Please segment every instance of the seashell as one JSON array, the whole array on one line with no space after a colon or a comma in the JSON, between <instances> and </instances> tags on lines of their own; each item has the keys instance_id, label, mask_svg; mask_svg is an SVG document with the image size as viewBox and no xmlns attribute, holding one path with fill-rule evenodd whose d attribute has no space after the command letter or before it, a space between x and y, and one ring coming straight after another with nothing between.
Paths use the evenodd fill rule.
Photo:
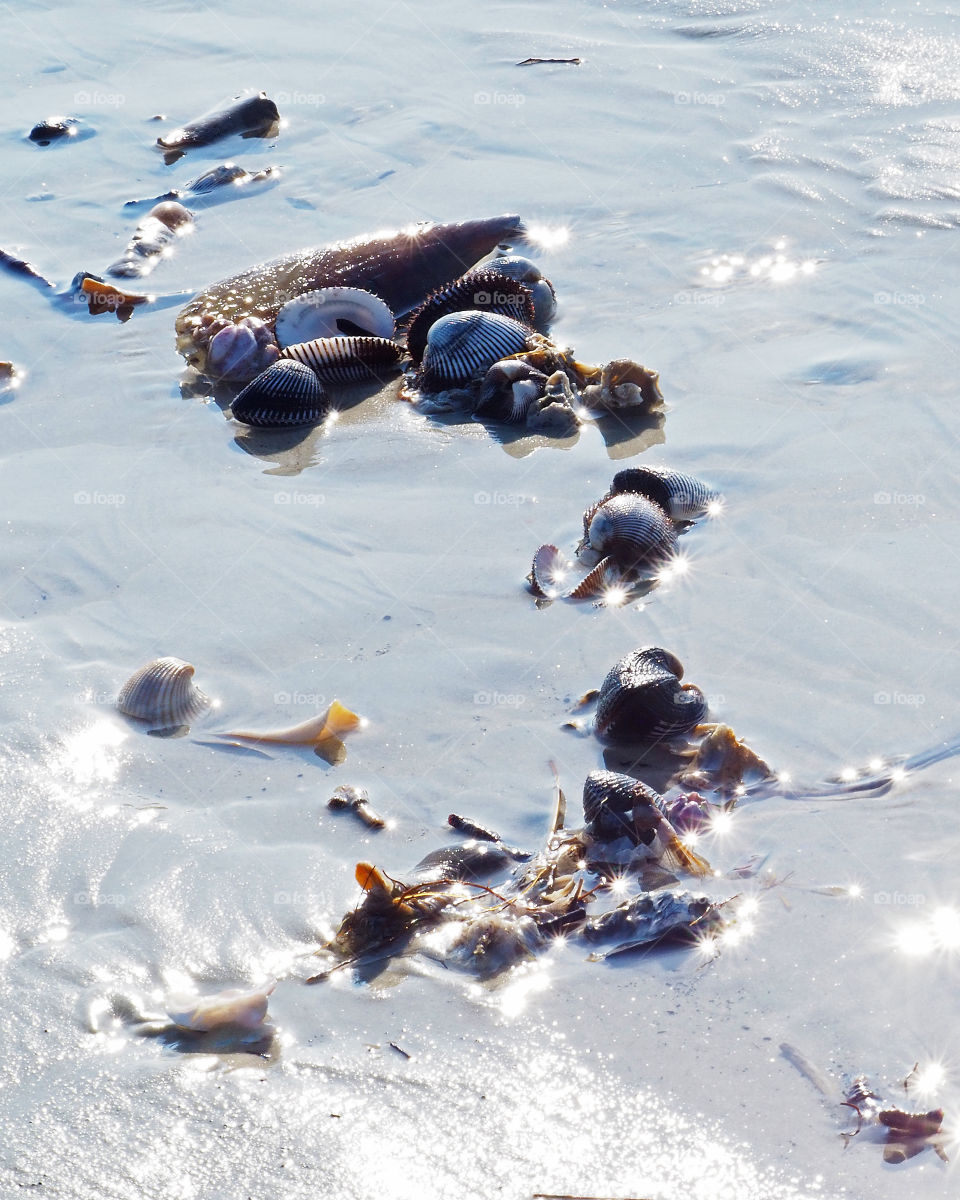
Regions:
<instances>
[{"instance_id":1,"label":"seashell","mask_svg":"<svg viewBox=\"0 0 960 1200\"><path fill-rule=\"evenodd\" d=\"M537 329L546 329L556 312L556 295L552 283L544 277L536 263L529 259L519 256L505 256L493 259L487 266L523 283L530 289L534 307L533 323Z\"/></svg>"},{"instance_id":2,"label":"seashell","mask_svg":"<svg viewBox=\"0 0 960 1200\"><path fill-rule=\"evenodd\" d=\"M627 359L612 360L601 368L599 383L591 383L583 391L583 402L589 408L595 410L616 410L628 407L659 404L664 401L658 385L659 374Z\"/></svg>"},{"instance_id":3,"label":"seashell","mask_svg":"<svg viewBox=\"0 0 960 1200\"><path fill-rule=\"evenodd\" d=\"M254 194L255 189L247 185L275 182L280 178L280 167L269 166L252 173L232 162L218 165L185 184L183 188L171 190L153 198L127 201L123 207L138 207L163 201L175 201L188 200L195 205L199 202L223 200L238 195Z\"/></svg>"},{"instance_id":4,"label":"seashell","mask_svg":"<svg viewBox=\"0 0 960 1200\"><path fill-rule=\"evenodd\" d=\"M762 782L770 782L774 777L774 773L766 762L738 738L729 725L718 724L710 728L698 746L691 761L670 782L682 787L693 787L699 790L714 792L725 798L741 795L747 787Z\"/></svg>"},{"instance_id":5,"label":"seashell","mask_svg":"<svg viewBox=\"0 0 960 1200\"><path fill-rule=\"evenodd\" d=\"M563 370L557 370L548 377L543 389L543 395L528 409L526 421L528 429L558 434L567 433L576 430L580 423L575 407L576 397L569 378Z\"/></svg>"},{"instance_id":6,"label":"seashell","mask_svg":"<svg viewBox=\"0 0 960 1200\"><path fill-rule=\"evenodd\" d=\"M169 253L175 240L193 228L193 218L188 209L174 201L166 201L156 205L137 227L121 258L106 269L109 274L120 277L133 278L143 277L150 273L163 257Z\"/></svg>"},{"instance_id":7,"label":"seashell","mask_svg":"<svg viewBox=\"0 0 960 1200\"><path fill-rule=\"evenodd\" d=\"M278 428L317 423L322 419L330 406L325 392L314 370L292 359L280 359L243 388L231 404L233 418L249 426Z\"/></svg>"},{"instance_id":8,"label":"seashell","mask_svg":"<svg viewBox=\"0 0 960 1200\"><path fill-rule=\"evenodd\" d=\"M235 97L233 102L222 108L211 112L157 139L157 146L164 151L167 164L174 162L190 149L207 145L238 132L247 137L258 136L263 137L272 136L279 124L280 115L276 104L261 92L245 98Z\"/></svg>"},{"instance_id":9,"label":"seashell","mask_svg":"<svg viewBox=\"0 0 960 1200\"><path fill-rule=\"evenodd\" d=\"M683 845L666 815L663 797L647 785L632 777L611 771L592 771L586 778L583 791L583 804L587 833L601 841L612 841L625 836L635 845L646 847L670 866L678 867L699 875L710 874L708 863Z\"/></svg>"},{"instance_id":10,"label":"seashell","mask_svg":"<svg viewBox=\"0 0 960 1200\"><path fill-rule=\"evenodd\" d=\"M530 290L513 278L494 269L485 267L471 271L457 280L433 292L413 314L407 328L407 350L416 366L421 363L430 328L442 317L451 313L472 310L492 312L511 317L525 324L533 324L534 308Z\"/></svg>"},{"instance_id":11,"label":"seashell","mask_svg":"<svg viewBox=\"0 0 960 1200\"><path fill-rule=\"evenodd\" d=\"M474 411L476 416L484 419L509 422L524 422L532 405L542 396L547 380L547 376L520 358L509 358L493 364L488 370L482 381L479 402Z\"/></svg>"},{"instance_id":12,"label":"seashell","mask_svg":"<svg viewBox=\"0 0 960 1200\"><path fill-rule=\"evenodd\" d=\"M526 350L530 330L521 323L500 314L469 310L450 314L437 320L430 329L417 386L427 391L465 384L481 377L498 359Z\"/></svg>"},{"instance_id":13,"label":"seashell","mask_svg":"<svg viewBox=\"0 0 960 1200\"><path fill-rule=\"evenodd\" d=\"M402 354L401 348L395 343L380 337L337 336L316 339L303 343L285 347L281 352L281 358L291 358L309 366L322 382L342 384L365 381L374 378L383 382L388 374L396 369Z\"/></svg>"},{"instance_id":14,"label":"seashell","mask_svg":"<svg viewBox=\"0 0 960 1200\"><path fill-rule=\"evenodd\" d=\"M80 302L85 302L91 315L99 315L103 313L114 313L120 321L128 321L135 307L149 302L151 297L124 292L113 285L98 277L81 271L73 278L67 294Z\"/></svg>"},{"instance_id":15,"label":"seashell","mask_svg":"<svg viewBox=\"0 0 960 1200\"><path fill-rule=\"evenodd\" d=\"M611 494L628 493L642 495L659 505L675 520L693 520L702 515L722 498L719 493L692 475L665 467L641 466L620 471L614 476L610 490Z\"/></svg>"},{"instance_id":16,"label":"seashell","mask_svg":"<svg viewBox=\"0 0 960 1200\"><path fill-rule=\"evenodd\" d=\"M364 723L361 718L334 699L326 712L292 727L277 730L256 732L246 731L228 732L217 736L247 741L312 746L316 754L330 763L342 762L346 754L341 738L344 734L354 731Z\"/></svg>"},{"instance_id":17,"label":"seashell","mask_svg":"<svg viewBox=\"0 0 960 1200\"><path fill-rule=\"evenodd\" d=\"M209 286L182 309L176 320L177 348L198 371L204 371L208 343L200 334L205 322L219 320L234 323L246 316L256 316L271 324L283 303L305 292L328 286L353 286L369 288L382 298L395 314L402 315L419 305L430 292L461 276L465 270L495 249L499 243L521 236L525 232L518 217L511 215L445 224L423 224L405 230L368 235L332 245L307 249L256 266Z\"/></svg>"},{"instance_id":18,"label":"seashell","mask_svg":"<svg viewBox=\"0 0 960 1200\"><path fill-rule=\"evenodd\" d=\"M276 987L275 981L263 987L249 990L231 989L207 996L178 993L168 996L165 1007L169 1018L179 1028L195 1032L205 1032L225 1026L247 1030L258 1030L267 1019L268 999Z\"/></svg>"},{"instance_id":19,"label":"seashell","mask_svg":"<svg viewBox=\"0 0 960 1200\"><path fill-rule=\"evenodd\" d=\"M386 821L369 806L369 794L365 788L348 785L338 786L328 801L328 807L333 810L349 810L355 813L361 821L371 829L383 829L386 825Z\"/></svg>"},{"instance_id":20,"label":"seashell","mask_svg":"<svg viewBox=\"0 0 960 1200\"><path fill-rule=\"evenodd\" d=\"M388 339L393 337L395 324L393 314L387 305L370 291L352 287L328 287L304 293L281 307L276 319L275 332L277 343L283 348L323 338L338 337L348 332ZM348 322L356 328L349 330L341 329L340 321Z\"/></svg>"},{"instance_id":21,"label":"seashell","mask_svg":"<svg viewBox=\"0 0 960 1200\"><path fill-rule=\"evenodd\" d=\"M228 325L217 332L210 341L206 359L206 372L211 378L242 383L253 378L277 361L278 349L268 328L258 318L248 317L235 324Z\"/></svg>"},{"instance_id":22,"label":"seashell","mask_svg":"<svg viewBox=\"0 0 960 1200\"><path fill-rule=\"evenodd\" d=\"M683 940L690 941L721 924L722 919L718 908L706 896L695 896L688 892L663 891L652 894L642 893L587 921L583 931L586 940L595 941L616 937L622 939L605 953L592 953L588 961L601 961L617 954L650 946L654 943Z\"/></svg>"},{"instance_id":23,"label":"seashell","mask_svg":"<svg viewBox=\"0 0 960 1200\"><path fill-rule=\"evenodd\" d=\"M34 125L27 136L29 140L40 146L45 147L56 141L76 138L79 132L79 119L71 117L51 117Z\"/></svg>"},{"instance_id":24,"label":"seashell","mask_svg":"<svg viewBox=\"0 0 960 1200\"><path fill-rule=\"evenodd\" d=\"M195 669L191 664L174 657L164 657L151 662L134 673L123 686L117 698L117 708L127 716L156 723L160 727L166 728L188 724L210 705L210 699L192 683Z\"/></svg>"},{"instance_id":25,"label":"seashell","mask_svg":"<svg viewBox=\"0 0 960 1200\"><path fill-rule=\"evenodd\" d=\"M604 557L579 583L569 594L571 599L583 599L597 597L611 598L611 592L622 594L622 598L626 598L627 592L623 575L615 563L608 557Z\"/></svg>"},{"instance_id":26,"label":"seashell","mask_svg":"<svg viewBox=\"0 0 960 1200\"><path fill-rule=\"evenodd\" d=\"M584 514L587 525L587 543L595 552L611 556L621 568L628 570L663 559L675 551L677 544L676 530L666 513L660 506L642 496L623 493L601 502L592 514Z\"/></svg>"},{"instance_id":27,"label":"seashell","mask_svg":"<svg viewBox=\"0 0 960 1200\"><path fill-rule=\"evenodd\" d=\"M546 598L556 598L560 593L560 586L571 565L555 545L545 544L538 549L534 557L531 570L527 577L534 595Z\"/></svg>"},{"instance_id":28,"label":"seashell","mask_svg":"<svg viewBox=\"0 0 960 1200\"><path fill-rule=\"evenodd\" d=\"M701 690L692 684L680 685L684 669L677 658L661 648L646 647L635 650L620 659L608 673L599 692L595 722L597 736L609 741L634 741L671 736L687 732L703 721L707 713L707 702Z\"/></svg>"}]
</instances>

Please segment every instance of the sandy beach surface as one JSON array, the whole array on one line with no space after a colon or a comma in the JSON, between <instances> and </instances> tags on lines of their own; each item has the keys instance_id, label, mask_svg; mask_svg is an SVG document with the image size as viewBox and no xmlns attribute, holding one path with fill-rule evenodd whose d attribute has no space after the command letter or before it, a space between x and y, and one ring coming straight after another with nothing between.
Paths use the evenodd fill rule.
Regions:
<instances>
[{"instance_id":1,"label":"sandy beach surface","mask_svg":"<svg viewBox=\"0 0 960 1200\"><path fill-rule=\"evenodd\" d=\"M494 987L425 959L365 982L345 973L312 988L313 952L357 899L354 864L369 858L401 879L426 852L454 841L445 817L457 810L535 848L546 837L555 763L576 819L584 776L604 762L600 743L562 728L576 702L624 652L648 643L673 650L725 720L778 771L812 784L882 757L946 747L958 736L956 407L957 227L960 222L960 38L951 6L857 4L840 13L781 2L282 5L126 7L109 1L84 14L65 3L10 6L5 15L1 244L63 286L81 269L101 273L128 241L138 217L124 202L161 193L224 161L283 168L275 186L196 209L196 230L146 282L164 300L125 323L60 307L21 278L0 274L4 358L23 370L21 386L2 393L0 892L0 1193L80 1200L585 1196L666 1200L920 1200L957 1194L956 1167L930 1150L893 1167L870 1131L844 1145L843 1087L861 1073L903 1108L944 1108L949 1157L960 1118L956 761L947 757L876 797L748 800L702 848L720 874L710 894L752 896L756 915L710 959L684 948L594 962L571 940ZM576 438L504 437L476 422L424 416L388 387L322 429L282 439L244 431L203 390L182 392L173 317L193 292L256 261L376 229L515 211L540 234L531 252L558 290L557 336L590 363L628 355L660 371L664 419L632 434L585 424ZM693 471L725 494L723 514L682 535L690 571L622 608L534 603L523 579L541 542L574 550L584 512L623 464L644 461ZM266 1055L178 1047L134 1033L129 1014L160 1011L171 988L236 988L273 980L274 1043ZM115 712L116 692L134 668L161 654L189 659L216 707L183 738L150 738ZM274 141L231 139L166 166L153 143L159 134L251 86L276 99L285 123ZM259 755L210 746L214 730L295 724L337 698L368 719L338 767L296 748ZM364 785L391 827L376 834L325 807L337 783ZM93 135L41 150L23 135L51 114L76 115ZM728 877L757 855L776 887ZM583 59L578 65L515 66L529 56ZM906 1095L900 1083L917 1063L927 1090Z\"/></svg>"}]
</instances>

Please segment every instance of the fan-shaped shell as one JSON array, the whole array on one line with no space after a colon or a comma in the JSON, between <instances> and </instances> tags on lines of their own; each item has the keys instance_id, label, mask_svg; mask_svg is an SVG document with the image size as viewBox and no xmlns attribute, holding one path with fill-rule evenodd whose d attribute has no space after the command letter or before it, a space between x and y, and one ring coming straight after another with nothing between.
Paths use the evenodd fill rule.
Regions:
<instances>
[{"instance_id":1,"label":"fan-shaped shell","mask_svg":"<svg viewBox=\"0 0 960 1200\"><path fill-rule=\"evenodd\" d=\"M676 530L666 512L658 505L642 496L624 493L603 501L588 519L587 540L590 547L599 553L609 555L624 570L664 559L676 550L677 540Z\"/></svg>"},{"instance_id":2,"label":"fan-shaped shell","mask_svg":"<svg viewBox=\"0 0 960 1200\"><path fill-rule=\"evenodd\" d=\"M570 599L583 599L597 597L602 597L612 589L623 588L625 582L622 574L614 562L608 557L604 557L577 585L570 593ZM621 595L621 599L626 597L626 588Z\"/></svg>"},{"instance_id":3,"label":"fan-shaped shell","mask_svg":"<svg viewBox=\"0 0 960 1200\"><path fill-rule=\"evenodd\" d=\"M611 494L628 493L642 495L658 504L676 520L693 520L705 513L712 504L720 500L720 493L692 475L665 467L641 466L620 471L615 475L611 485Z\"/></svg>"},{"instance_id":4,"label":"fan-shaped shell","mask_svg":"<svg viewBox=\"0 0 960 1200\"><path fill-rule=\"evenodd\" d=\"M611 771L602 770L591 772L586 778L583 790L583 809L588 832L595 837L608 841L625 835L649 844L653 840L657 828L662 822L663 799L657 792L633 777Z\"/></svg>"},{"instance_id":5,"label":"fan-shaped shell","mask_svg":"<svg viewBox=\"0 0 960 1200\"><path fill-rule=\"evenodd\" d=\"M681 685L683 666L675 656L659 647L646 647L635 650L618 661L608 674L600 690L596 713L596 733L608 741L638 741L650 738L667 737L686 732L703 721L707 713L706 699L700 689L691 684Z\"/></svg>"},{"instance_id":6,"label":"fan-shaped shell","mask_svg":"<svg viewBox=\"0 0 960 1200\"><path fill-rule=\"evenodd\" d=\"M469 383L482 376L491 365L500 359L526 350L530 330L521 323L503 315L472 310L467 310L442 317L430 328L418 385L425 390L437 390Z\"/></svg>"},{"instance_id":7,"label":"fan-shaped shell","mask_svg":"<svg viewBox=\"0 0 960 1200\"><path fill-rule=\"evenodd\" d=\"M128 716L152 722L161 727L167 728L189 723L209 706L211 700L192 683L195 669L191 664L174 657L165 657L153 661L136 671L124 685L117 698L117 708Z\"/></svg>"},{"instance_id":8,"label":"fan-shaped shell","mask_svg":"<svg viewBox=\"0 0 960 1200\"><path fill-rule=\"evenodd\" d=\"M310 367L291 359L280 359L247 385L234 399L231 408L234 419L250 426L279 428L316 423L321 420L329 407L326 394L316 374Z\"/></svg>"},{"instance_id":9,"label":"fan-shaped shell","mask_svg":"<svg viewBox=\"0 0 960 1200\"><path fill-rule=\"evenodd\" d=\"M338 336L318 339L287 347L281 351L281 359L291 358L310 366L322 382L345 384L376 378L382 380L396 368L402 355L400 347L385 338L369 337Z\"/></svg>"},{"instance_id":10,"label":"fan-shaped shell","mask_svg":"<svg viewBox=\"0 0 960 1200\"><path fill-rule=\"evenodd\" d=\"M523 257L510 255L492 260L488 265L490 269L495 270L523 283L530 289L534 307L534 316L533 321L537 329L544 329L552 319L556 311L556 295L552 283L543 276L537 264L531 260Z\"/></svg>"},{"instance_id":11,"label":"fan-shaped shell","mask_svg":"<svg viewBox=\"0 0 960 1200\"><path fill-rule=\"evenodd\" d=\"M560 593L561 585L570 565L564 555L553 544L546 544L537 549L528 578L534 595L545 598L556 598Z\"/></svg>"},{"instance_id":12,"label":"fan-shaped shell","mask_svg":"<svg viewBox=\"0 0 960 1200\"><path fill-rule=\"evenodd\" d=\"M407 331L407 349L415 365L421 363L430 330L437 320L452 313L473 310L497 313L531 326L535 317L534 305L529 288L509 275L487 267L481 267L468 273L457 280L433 292L414 313L410 320Z\"/></svg>"},{"instance_id":13,"label":"fan-shaped shell","mask_svg":"<svg viewBox=\"0 0 960 1200\"><path fill-rule=\"evenodd\" d=\"M275 333L278 344L283 348L319 339L358 333L381 338L392 338L395 326L394 315L386 303L370 291L352 287L327 287L304 293L289 301L281 308L276 318ZM339 324L345 321L355 328L345 329Z\"/></svg>"}]
</instances>

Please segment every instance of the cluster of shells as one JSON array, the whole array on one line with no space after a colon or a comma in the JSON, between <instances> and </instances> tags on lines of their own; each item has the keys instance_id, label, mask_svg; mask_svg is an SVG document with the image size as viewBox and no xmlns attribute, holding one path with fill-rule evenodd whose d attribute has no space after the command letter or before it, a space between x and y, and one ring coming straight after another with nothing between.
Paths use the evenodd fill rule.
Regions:
<instances>
[{"instance_id":1,"label":"cluster of shells","mask_svg":"<svg viewBox=\"0 0 960 1200\"><path fill-rule=\"evenodd\" d=\"M484 420L524 425L531 430L565 433L593 414L662 402L656 373L625 359L594 367L578 362L571 351L554 343L546 333L557 306L554 288L531 260L513 255L496 258L431 293L400 327L386 302L369 290L345 286L325 287L302 293L281 306L274 322L250 314L235 321L224 315L198 314L189 317L185 335L205 352L205 375L220 381L245 384L230 406L235 421L265 429L318 424L335 405L330 389L366 382L386 383L390 376L406 367L405 397L417 401L425 412L464 408Z\"/></svg>"},{"instance_id":2,"label":"cluster of shells","mask_svg":"<svg viewBox=\"0 0 960 1200\"><path fill-rule=\"evenodd\" d=\"M555 544L543 544L536 552L528 578L533 593L543 601L565 596L574 599L601 597L601 601L621 602L639 582L678 562L678 534L702 516L718 513L723 505L720 493L693 475L663 467L641 466L617 472L606 495L588 508L583 515L583 537L576 550L579 559L589 571L573 588L563 590L571 565Z\"/></svg>"}]
</instances>

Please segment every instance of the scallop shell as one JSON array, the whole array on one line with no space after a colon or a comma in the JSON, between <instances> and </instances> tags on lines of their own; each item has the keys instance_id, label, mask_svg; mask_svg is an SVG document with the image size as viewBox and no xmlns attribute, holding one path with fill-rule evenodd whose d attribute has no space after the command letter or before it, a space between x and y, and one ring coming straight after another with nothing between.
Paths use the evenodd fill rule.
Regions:
<instances>
[{"instance_id":1,"label":"scallop shell","mask_svg":"<svg viewBox=\"0 0 960 1200\"><path fill-rule=\"evenodd\" d=\"M530 330L521 323L503 315L473 310L451 313L439 319L430 329L418 385L428 391L466 384L481 377L497 360L526 350Z\"/></svg>"},{"instance_id":2,"label":"scallop shell","mask_svg":"<svg viewBox=\"0 0 960 1200\"><path fill-rule=\"evenodd\" d=\"M395 324L393 312L379 297L367 290L351 287L328 287L307 292L287 302L280 310L276 318L275 333L278 344L283 348L322 338L338 337L348 333L391 339L394 333ZM354 328L347 331L340 326L340 321L349 322Z\"/></svg>"},{"instance_id":3,"label":"scallop shell","mask_svg":"<svg viewBox=\"0 0 960 1200\"><path fill-rule=\"evenodd\" d=\"M687 732L703 721L707 713L707 702L701 690L692 684L681 685L683 667L677 658L661 648L647 647L630 652L615 664L601 686L596 711L596 731L598 736L609 741L638 741L650 738L667 737Z\"/></svg>"},{"instance_id":4,"label":"scallop shell","mask_svg":"<svg viewBox=\"0 0 960 1200\"><path fill-rule=\"evenodd\" d=\"M483 378L479 401L474 414L483 419L508 422L524 422L531 407L542 396L547 380L546 375L519 358L513 358L494 363Z\"/></svg>"},{"instance_id":5,"label":"scallop shell","mask_svg":"<svg viewBox=\"0 0 960 1200\"><path fill-rule=\"evenodd\" d=\"M641 466L620 471L614 477L610 488L611 495L622 493L638 494L646 497L667 511L674 520L693 520L705 513L711 505L721 500L720 493L692 475L665 467Z\"/></svg>"},{"instance_id":6,"label":"scallop shell","mask_svg":"<svg viewBox=\"0 0 960 1200\"><path fill-rule=\"evenodd\" d=\"M227 1026L238 1029L258 1030L267 1019L268 999L276 985L275 981L261 988L248 990L230 989L208 996L184 994L173 994L168 997L166 1005L168 1018L179 1028L195 1032L205 1032Z\"/></svg>"},{"instance_id":7,"label":"scallop shell","mask_svg":"<svg viewBox=\"0 0 960 1200\"><path fill-rule=\"evenodd\" d=\"M231 408L234 419L247 425L259 427L286 427L318 423L329 408L326 394L315 372L303 363L288 359L280 359L245 387L233 401Z\"/></svg>"},{"instance_id":8,"label":"scallop shell","mask_svg":"<svg viewBox=\"0 0 960 1200\"><path fill-rule=\"evenodd\" d=\"M384 381L387 375L395 369L402 356L401 348L395 343L379 337L338 336L318 339L284 348L281 352L281 358L291 358L310 366L322 382L346 384L365 381L374 378Z\"/></svg>"},{"instance_id":9,"label":"scallop shell","mask_svg":"<svg viewBox=\"0 0 960 1200\"><path fill-rule=\"evenodd\" d=\"M132 717L153 722L165 728L188 724L209 706L211 700L192 683L195 669L191 664L174 657L164 657L151 662L134 673L123 686L117 698L117 707L123 713Z\"/></svg>"},{"instance_id":10,"label":"scallop shell","mask_svg":"<svg viewBox=\"0 0 960 1200\"><path fill-rule=\"evenodd\" d=\"M419 365L422 360L430 329L441 317L456 312L475 310L497 313L516 319L525 324L532 324L535 316L534 305L529 288L515 278L491 268L478 268L432 293L414 313L410 320L407 331L407 349L414 363Z\"/></svg>"},{"instance_id":11,"label":"scallop shell","mask_svg":"<svg viewBox=\"0 0 960 1200\"><path fill-rule=\"evenodd\" d=\"M537 549L528 578L534 595L545 598L555 598L560 594L562 581L571 565L557 547L551 544L546 544Z\"/></svg>"},{"instance_id":12,"label":"scallop shell","mask_svg":"<svg viewBox=\"0 0 960 1200\"><path fill-rule=\"evenodd\" d=\"M621 568L627 570L665 558L676 550L677 536L675 528L664 510L652 501L638 495L622 493L602 502L589 517L585 516L587 524L587 543L595 552L611 556Z\"/></svg>"}]
</instances>

